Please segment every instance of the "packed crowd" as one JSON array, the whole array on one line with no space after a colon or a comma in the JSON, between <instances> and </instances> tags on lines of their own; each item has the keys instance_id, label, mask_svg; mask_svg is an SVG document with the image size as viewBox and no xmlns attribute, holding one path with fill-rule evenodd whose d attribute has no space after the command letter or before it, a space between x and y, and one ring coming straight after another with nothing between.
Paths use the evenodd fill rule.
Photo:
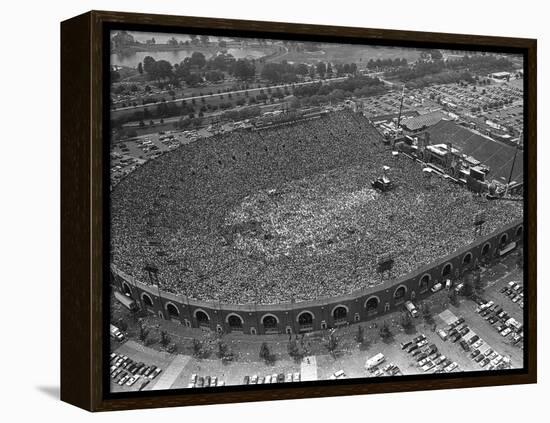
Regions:
<instances>
[{"instance_id":1,"label":"packed crowd","mask_svg":"<svg viewBox=\"0 0 550 423\"><path fill-rule=\"evenodd\" d=\"M235 303L298 301L350 292L381 282L376 270L380 254L391 254L395 261L393 276L406 274L418 266L450 253L473 241L472 215L483 209L487 215L485 231L489 232L522 215L521 203L487 202L461 187L439 179L426 179L418 165L403 157L393 158L383 146L375 129L361 117L344 110L319 118L259 131L237 131L184 146L144 165L119 184L112 193L112 261L127 273L147 283L146 265L154 265L159 269L158 278L162 289L198 299ZM391 167L389 175L397 187L393 192L381 194L371 190L370 182L381 174L383 164Z\"/></svg>"}]
</instances>

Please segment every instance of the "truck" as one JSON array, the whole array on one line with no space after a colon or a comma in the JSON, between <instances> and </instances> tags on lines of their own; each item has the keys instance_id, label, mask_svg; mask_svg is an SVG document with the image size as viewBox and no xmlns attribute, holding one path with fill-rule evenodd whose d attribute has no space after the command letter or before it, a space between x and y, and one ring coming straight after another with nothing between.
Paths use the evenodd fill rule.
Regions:
<instances>
[{"instance_id":1,"label":"truck","mask_svg":"<svg viewBox=\"0 0 550 423\"><path fill-rule=\"evenodd\" d=\"M431 289L431 291L435 293L436 292L437 292L443 288L441 287L443 287L441 283L438 283L434 285Z\"/></svg>"},{"instance_id":2,"label":"truck","mask_svg":"<svg viewBox=\"0 0 550 423\"><path fill-rule=\"evenodd\" d=\"M406 301L404 305L406 309L411 315L414 319L415 318L419 316L419 312L415 305L409 300L410 301Z\"/></svg>"},{"instance_id":3,"label":"truck","mask_svg":"<svg viewBox=\"0 0 550 423\"><path fill-rule=\"evenodd\" d=\"M124 340L124 336L120 330L115 326L112 324L110 324L110 336L119 341L123 341Z\"/></svg>"},{"instance_id":4,"label":"truck","mask_svg":"<svg viewBox=\"0 0 550 423\"><path fill-rule=\"evenodd\" d=\"M381 353L379 353L374 356L366 360L365 369L369 371L370 371L385 361L385 356Z\"/></svg>"}]
</instances>

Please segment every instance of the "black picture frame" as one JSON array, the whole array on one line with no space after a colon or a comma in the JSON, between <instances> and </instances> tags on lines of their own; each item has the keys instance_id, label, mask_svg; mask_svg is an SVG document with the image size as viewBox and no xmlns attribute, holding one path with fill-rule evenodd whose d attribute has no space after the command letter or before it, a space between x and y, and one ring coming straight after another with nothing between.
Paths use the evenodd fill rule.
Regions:
<instances>
[{"instance_id":1,"label":"black picture frame","mask_svg":"<svg viewBox=\"0 0 550 423\"><path fill-rule=\"evenodd\" d=\"M97 411L302 398L532 383L536 383L537 368L536 309L536 94L536 40L528 39L297 24L97 11L92 11L61 23L61 396L62 400L90 411ZM525 277L525 364L523 369L490 372L466 372L441 376L427 375L402 376L397 378L369 378L368 382L356 380L305 382L289 386L236 386L212 389L155 391L118 395L109 393L107 374L109 291L109 209L108 205L109 185L109 150L105 146L109 136L107 99L109 95L108 72L109 43L108 32L112 29L245 36L250 37L417 47L444 48L515 53L524 55L525 107L524 125L525 215L524 231Z\"/></svg>"}]
</instances>

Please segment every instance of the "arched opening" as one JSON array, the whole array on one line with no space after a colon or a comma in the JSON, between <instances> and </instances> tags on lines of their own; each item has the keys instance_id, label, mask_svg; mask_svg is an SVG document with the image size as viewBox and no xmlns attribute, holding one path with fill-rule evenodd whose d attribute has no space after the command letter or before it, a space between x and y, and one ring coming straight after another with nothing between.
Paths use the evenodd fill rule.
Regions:
<instances>
[{"instance_id":1,"label":"arched opening","mask_svg":"<svg viewBox=\"0 0 550 423\"><path fill-rule=\"evenodd\" d=\"M481 252L482 256L487 256L489 254L490 248L490 244L488 243L486 243L483 247Z\"/></svg>"},{"instance_id":2,"label":"arched opening","mask_svg":"<svg viewBox=\"0 0 550 423\"><path fill-rule=\"evenodd\" d=\"M312 330L313 328L313 314L309 312L306 311L302 312L298 315L298 323L300 327L300 331L308 330Z\"/></svg>"},{"instance_id":3,"label":"arched opening","mask_svg":"<svg viewBox=\"0 0 550 423\"><path fill-rule=\"evenodd\" d=\"M262 323L266 331L268 331L277 330L278 324L278 322L275 316L271 315L267 315L262 318Z\"/></svg>"},{"instance_id":4,"label":"arched opening","mask_svg":"<svg viewBox=\"0 0 550 423\"><path fill-rule=\"evenodd\" d=\"M379 297L371 297L366 301L365 306L367 313L367 315L374 315L378 313L378 307L380 302L378 298Z\"/></svg>"},{"instance_id":5,"label":"arched opening","mask_svg":"<svg viewBox=\"0 0 550 423\"><path fill-rule=\"evenodd\" d=\"M443 266L442 275L444 277L450 277L452 270L452 264L450 263L446 263L444 267Z\"/></svg>"},{"instance_id":6,"label":"arched opening","mask_svg":"<svg viewBox=\"0 0 550 423\"><path fill-rule=\"evenodd\" d=\"M197 310L196 312L195 310L195 318L196 318L199 325L208 325L210 320L209 317L206 312L205 312L201 310Z\"/></svg>"},{"instance_id":7,"label":"arched opening","mask_svg":"<svg viewBox=\"0 0 550 423\"><path fill-rule=\"evenodd\" d=\"M395 304L399 304L403 302L404 302L406 293L407 291L406 287L402 285L400 285L394 292L394 298Z\"/></svg>"},{"instance_id":8,"label":"arched opening","mask_svg":"<svg viewBox=\"0 0 550 423\"><path fill-rule=\"evenodd\" d=\"M523 235L523 226L519 226L516 230L516 238L520 239Z\"/></svg>"},{"instance_id":9,"label":"arched opening","mask_svg":"<svg viewBox=\"0 0 550 423\"><path fill-rule=\"evenodd\" d=\"M148 294L144 293L142 295L142 300L145 305L145 306L149 307L153 307L153 303L152 299Z\"/></svg>"},{"instance_id":10,"label":"arched opening","mask_svg":"<svg viewBox=\"0 0 550 423\"><path fill-rule=\"evenodd\" d=\"M335 307L332 313L335 322L342 322L346 320L348 311L346 307L342 306L338 306L336 307Z\"/></svg>"},{"instance_id":11,"label":"arched opening","mask_svg":"<svg viewBox=\"0 0 550 423\"><path fill-rule=\"evenodd\" d=\"M420 280L419 287L420 293L424 293L428 291L429 287L429 283L431 279L431 276L428 274L424 274Z\"/></svg>"},{"instance_id":12,"label":"arched opening","mask_svg":"<svg viewBox=\"0 0 550 423\"><path fill-rule=\"evenodd\" d=\"M469 252L464 256L462 261L463 265L469 265L471 263L473 255Z\"/></svg>"},{"instance_id":13,"label":"arched opening","mask_svg":"<svg viewBox=\"0 0 550 423\"><path fill-rule=\"evenodd\" d=\"M126 282L122 282L122 286L123 294L127 296L131 296L131 290L129 286Z\"/></svg>"},{"instance_id":14,"label":"arched opening","mask_svg":"<svg viewBox=\"0 0 550 423\"><path fill-rule=\"evenodd\" d=\"M508 240L508 235L509 234L505 233L500 237L500 245L501 247L505 246Z\"/></svg>"},{"instance_id":15,"label":"arched opening","mask_svg":"<svg viewBox=\"0 0 550 423\"><path fill-rule=\"evenodd\" d=\"M166 309L170 317L179 317L179 312L177 308L174 304L170 303L169 302L166 306Z\"/></svg>"},{"instance_id":16,"label":"arched opening","mask_svg":"<svg viewBox=\"0 0 550 423\"><path fill-rule=\"evenodd\" d=\"M243 325L243 321L241 317L235 314L233 314L228 317L227 322L231 330L242 330Z\"/></svg>"}]
</instances>

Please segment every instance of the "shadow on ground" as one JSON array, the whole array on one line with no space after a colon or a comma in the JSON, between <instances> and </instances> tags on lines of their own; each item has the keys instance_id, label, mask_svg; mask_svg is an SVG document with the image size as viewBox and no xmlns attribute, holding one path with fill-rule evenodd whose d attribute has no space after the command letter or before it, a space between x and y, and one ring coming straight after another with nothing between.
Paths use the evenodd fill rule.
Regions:
<instances>
[{"instance_id":1,"label":"shadow on ground","mask_svg":"<svg viewBox=\"0 0 550 423\"><path fill-rule=\"evenodd\" d=\"M55 399L59 399L60 397L60 388L57 386L40 386L36 387L36 389L43 394L51 398Z\"/></svg>"}]
</instances>

